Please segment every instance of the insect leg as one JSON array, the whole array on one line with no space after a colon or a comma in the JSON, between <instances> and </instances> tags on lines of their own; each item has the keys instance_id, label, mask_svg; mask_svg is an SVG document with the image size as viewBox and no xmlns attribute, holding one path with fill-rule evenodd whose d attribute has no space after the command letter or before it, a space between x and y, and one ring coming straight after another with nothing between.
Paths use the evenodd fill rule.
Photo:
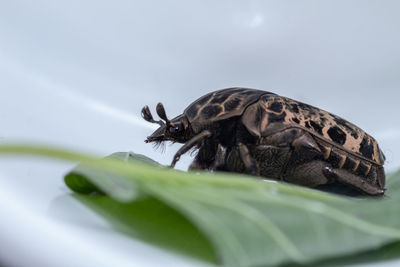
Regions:
<instances>
[{"instance_id":1,"label":"insect leg","mask_svg":"<svg viewBox=\"0 0 400 267\"><path fill-rule=\"evenodd\" d=\"M228 150L220 145L218 145L215 157L213 164L210 169L216 171L226 171L226 160L228 152Z\"/></svg>"},{"instance_id":2,"label":"insect leg","mask_svg":"<svg viewBox=\"0 0 400 267\"><path fill-rule=\"evenodd\" d=\"M323 174L323 169L331 165L321 160L314 160L298 165L293 165L288 167L283 175L282 174L283 181L296 184L314 188L318 186L332 183L332 182L336 180Z\"/></svg>"},{"instance_id":3,"label":"insect leg","mask_svg":"<svg viewBox=\"0 0 400 267\"><path fill-rule=\"evenodd\" d=\"M379 196L384 194L385 190L386 189L381 189L377 187L373 186L368 183L361 177L351 173L349 171L342 169L337 169L329 167L323 168L323 172L326 177L332 178L339 182L339 183L346 184L352 187L360 190L365 193L369 195L374 195Z\"/></svg>"},{"instance_id":4,"label":"insect leg","mask_svg":"<svg viewBox=\"0 0 400 267\"><path fill-rule=\"evenodd\" d=\"M181 158L179 157L184 154L188 151L194 146L199 144L200 143L206 138L210 137L212 134L210 131L206 130L195 136L182 146L176 153L170 166L172 168L176 165L177 161Z\"/></svg>"},{"instance_id":5,"label":"insect leg","mask_svg":"<svg viewBox=\"0 0 400 267\"><path fill-rule=\"evenodd\" d=\"M246 170L246 173L248 173L252 175L259 175L259 172L257 164L255 160L251 155L246 145L242 143L238 143L239 152L241 160L242 160Z\"/></svg>"},{"instance_id":6,"label":"insect leg","mask_svg":"<svg viewBox=\"0 0 400 267\"><path fill-rule=\"evenodd\" d=\"M303 134L293 140L291 144L293 148L297 151L306 149L312 151L317 154L321 153L321 151L319 147L314 139L310 134L306 133L301 133Z\"/></svg>"},{"instance_id":7,"label":"insect leg","mask_svg":"<svg viewBox=\"0 0 400 267\"><path fill-rule=\"evenodd\" d=\"M201 170L212 169L215 161L217 160L217 152L219 147L218 144L211 139L206 139L202 143L198 152L195 158L189 167L189 170Z\"/></svg>"},{"instance_id":8,"label":"insect leg","mask_svg":"<svg viewBox=\"0 0 400 267\"><path fill-rule=\"evenodd\" d=\"M318 145L312 136L308 133L301 130L297 132L297 136L294 139L289 141L289 145L292 151L291 156L286 167L287 171L293 169L297 166L304 164L311 161L314 161L322 157L321 151Z\"/></svg>"}]
</instances>

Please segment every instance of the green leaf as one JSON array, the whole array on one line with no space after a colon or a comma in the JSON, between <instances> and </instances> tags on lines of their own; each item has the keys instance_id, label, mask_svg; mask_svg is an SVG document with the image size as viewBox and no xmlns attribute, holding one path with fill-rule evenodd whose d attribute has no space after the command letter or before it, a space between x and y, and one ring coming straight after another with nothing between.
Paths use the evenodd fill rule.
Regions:
<instances>
[{"instance_id":1,"label":"green leaf","mask_svg":"<svg viewBox=\"0 0 400 267\"><path fill-rule=\"evenodd\" d=\"M394 242L384 246L378 249L373 250L365 251L344 257L333 258L320 261L320 262L313 264L313 266L321 266L319 267L328 266L340 266L356 264L370 264L382 262L391 260L395 260L400 258L400 242Z\"/></svg>"},{"instance_id":2,"label":"green leaf","mask_svg":"<svg viewBox=\"0 0 400 267\"><path fill-rule=\"evenodd\" d=\"M75 194L73 197L93 210L107 220L114 230L136 239L139 239L174 252L183 253L197 259L211 263L215 263L215 254L209 242L199 230L178 212L157 199L149 197L140 199L136 201L127 203L122 203L106 196L90 196Z\"/></svg>"},{"instance_id":3,"label":"green leaf","mask_svg":"<svg viewBox=\"0 0 400 267\"><path fill-rule=\"evenodd\" d=\"M145 157L130 153L115 154L111 157L103 160L80 154L48 148L2 145L0 149L0 153L21 153L47 156L70 160L77 160L82 163L65 178L67 185L76 192L85 193L104 192L112 198L114 205L120 205L129 210L131 204L150 199L155 199L182 215L204 234L211 244L220 263L229 266L259 266L295 263L305 264L318 261L322 264L333 262L332 258L344 257L344 261L363 252L382 248L378 255L384 254L389 250L395 251L392 255L398 255L398 242L400 238L400 206L398 202L400 195L400 173L393 174L388 179L387 198L349 198L273 181L265 181L242 175L219 173L190 173L162 168L154 163L150 165ZM104 196L81 196L88 203L106 212L108 204L100 203L94 204L99 198L112 200ZM109 212L108 217L129 227L132 219ZM203 252L203 258L211 259L211 253ZM131 209L140 214L140 209ZM207 251L207 245L201 246ZM131 227L136 227L134 222Z\"/></svg>"},{"instance_id":4,"label":"green leaf","mask_svg":"<svg viewBox=\"0 0 400 267\"><path fill-rule=\"evenodd\" d=\"M66 175L64 180L67 186L72 190L78 193L89 194L94 193L107 194L122 202L128 202L138 197L140 193L132 182L129 181L129 177L107 170L96 168L90 168L83 164L80 164ZM142 163L150 165L148 166L162 167L160 164L146 157L129 152L117 152L105 158L106 159L114 160L129 163ZM89 177L93 177L95 179L86 179Z\"/></svg>"}]
</instances>

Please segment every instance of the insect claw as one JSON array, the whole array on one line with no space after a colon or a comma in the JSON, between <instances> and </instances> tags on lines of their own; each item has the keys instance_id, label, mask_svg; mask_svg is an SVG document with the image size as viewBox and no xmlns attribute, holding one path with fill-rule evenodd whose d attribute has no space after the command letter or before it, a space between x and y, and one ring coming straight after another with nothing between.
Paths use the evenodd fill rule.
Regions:
<instances>
[{"instance_id":1,"label":"insect claw","mask_svg":"<svg viewBox=\"0 0 400 267\"><path fill-rule=\"evenodd\" d=\"M174 168L177 162L178 160L179 162L180 156L176 156L178 157L175 157L169 167L172 168Z\"/></svg>"}]
</instances>

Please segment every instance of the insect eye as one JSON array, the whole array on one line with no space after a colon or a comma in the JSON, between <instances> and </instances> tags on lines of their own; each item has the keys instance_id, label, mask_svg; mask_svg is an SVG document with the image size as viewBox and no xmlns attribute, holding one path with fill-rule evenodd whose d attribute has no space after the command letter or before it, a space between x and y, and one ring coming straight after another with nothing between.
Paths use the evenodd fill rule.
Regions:
<instances>
[{"instance_id":1,"label":"insect eye","mask_svg":"<svg viewBox=\"0 0 400 267\"><path fill-rule=\"evenodd\" d=\"M180 125L177 125L169 127L169 132L173 134L177 133L181 131L181 129Z\"/></svg>"}]
</instances>

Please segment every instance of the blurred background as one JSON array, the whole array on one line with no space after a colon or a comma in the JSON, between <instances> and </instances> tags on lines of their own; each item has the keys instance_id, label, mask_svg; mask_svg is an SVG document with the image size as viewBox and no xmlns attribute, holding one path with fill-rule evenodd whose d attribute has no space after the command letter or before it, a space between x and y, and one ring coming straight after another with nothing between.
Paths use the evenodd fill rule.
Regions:
<instances>
[{"instance_id":1,"label":"blurred background","mask_svg":"<svg viewBox=\"0 0 400 267\"><path fill-rule=\"evenodd\" d=\"M169 164L179 145L168 146L163 154L142 141L154 130L154 126L140 118L140 109L147 104L154 113L156 103L162 101L170 118L181 114L186 106L207 92L222 88L238 86L263 89L317 106L348 119L376 138L387 157L386 170L393 171L400 167L400 134L398 103L400 96L400 66L399 1L347 1L343 0L327 1L136 1L15 1L0 1L0 142L22 141L56 145L104 156L116 151L132 151L146 155L164 164ZM98 217L71 200L61 178L73 163L49 163L43 160L1 158L0 166L0 244L8 244L0 249L0 261L12 266L53 266L57 262L59 266L107 265L112 262L122 266L134 263L144 266L161 262L173 266L195 266L204 264L178 255L174 255L135 240L128 239L114 232ZM178 164L177 168L186 169L192 158L187 154Z\"/></svg>"}]
</instances>

